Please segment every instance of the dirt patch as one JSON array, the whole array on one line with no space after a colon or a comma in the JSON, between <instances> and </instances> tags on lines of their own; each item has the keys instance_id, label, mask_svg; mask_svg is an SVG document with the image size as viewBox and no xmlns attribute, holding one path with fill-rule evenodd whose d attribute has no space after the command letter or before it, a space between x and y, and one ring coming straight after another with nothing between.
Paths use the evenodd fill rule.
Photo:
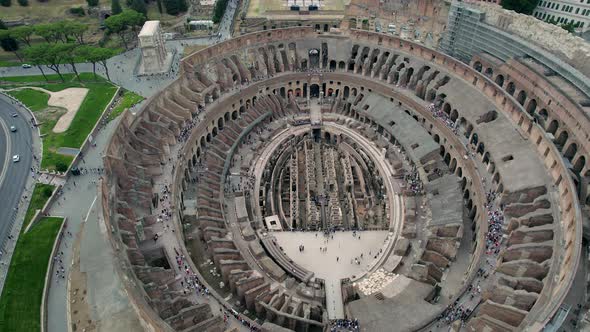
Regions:
<instances>
[{"instance_id":1,"label":"dirt patch","mask_svg":"<svg viewBox=\"0 0 590 332\"><path fill-rule=\"evenodd\" d=\"M59 118L52 132L59 133L65 132L69 127L87 94L89 89L83 88L68 88L57 92L46 92L50 94L50 97L48 101L49 106L66 108L67 112Z\"/></svg>"}]
</instances>

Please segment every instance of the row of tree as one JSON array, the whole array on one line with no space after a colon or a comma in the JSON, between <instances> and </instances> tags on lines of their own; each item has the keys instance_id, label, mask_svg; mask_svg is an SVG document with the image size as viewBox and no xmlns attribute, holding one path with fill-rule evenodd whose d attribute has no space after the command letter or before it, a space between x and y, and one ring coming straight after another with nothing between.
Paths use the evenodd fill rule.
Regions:
<instances>
[{"instance_id":1,"label":"row of tree","mask_svg":"<svg viewBox=\"0 0 590 332\"><path fill-rule=\"evenodd\" d=\"M45 66L53 71L59 76L62 81L65 81L61 72L61 65L66 64L70 65L78 80L80 80L79 73L76 66L77 63L92 63L94 76L96 77L96 65L101 64L104 68L108 80L110 80L107 63L107 60L118 53L112 49L88 45L81 45L74 43L59 43L57 44L47 43L32 45L24 50L25 59L33 65L37 66L47 81L43 67Z\"/></svg>"},{"instance_id":2,"label":"row of tree","mask_svg":"<svg viewBox=\"0 0 590 332\"><path fill-rule=\"evenodd\" d=\"M104 22L105 27L109 30L106 31L109 33L117 34L120 38L123 43L127 51L130 38L136 38L138 28L142 26L145 23L146 19L145 15L137 12L133 10L124 10L119 14L108 17ZM133 33L131 37L127 36L131 30L132 34Z\"/></svg>"}]
</instances>

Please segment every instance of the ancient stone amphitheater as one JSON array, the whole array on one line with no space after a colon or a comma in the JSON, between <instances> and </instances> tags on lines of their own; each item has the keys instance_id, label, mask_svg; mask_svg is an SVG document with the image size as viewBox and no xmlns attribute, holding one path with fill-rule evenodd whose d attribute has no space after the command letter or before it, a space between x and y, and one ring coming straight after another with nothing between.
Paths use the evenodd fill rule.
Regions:
<instances>
[{"instance_id":1,"label":"ancient stone amphitheater","mask_svg":"<svg viewBox=\"0 0 590 332\"><path fill-rule=\"evenodd\" d=\"M482 54L467 65L438 52L396 37L356 30L320 34L309 26L251 33L218 44L183 58L180 78L150 99L136 115L125 113L104 155L106 175L101 187L104 218L124 276L126 290L145 327L149 331L224 331L224 312L231 312L252 329L272 330L321 331L329 329L333 319L357 319L362 331L448 330L448 324L473 331L541 331L558 312L572 286L582 250L582 211L590 202L587 190L589 148L587 102L577 90L531 59L511 59L506 63ZM363 271L329 285L340 289L335 299L331 298L327 279L294 258L279 239L281 233L303 234L359 231L359 239L370 231L386 233L378 253L363 262ZM207 287L210 295L207 301L186 284ZM355 265L352 259L334 267Z\"/></svg>"}]
</instances>

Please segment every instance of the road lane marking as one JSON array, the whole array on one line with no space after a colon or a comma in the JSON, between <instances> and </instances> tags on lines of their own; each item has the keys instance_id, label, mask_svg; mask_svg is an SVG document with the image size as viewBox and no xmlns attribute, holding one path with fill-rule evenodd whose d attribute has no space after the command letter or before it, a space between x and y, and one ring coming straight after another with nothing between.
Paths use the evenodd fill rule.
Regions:
<instances>
[{"instance_id":1,"label":"road lane marking","mask_svg":"<svg viewBox=\"0 0 590 332\"><path fill-rule=\"evenodd\" d=\"M6 154L4 162L4 166L1 173L0 174L0 188L1 188L5 178L7 170L10 165L11 146L11 142L10 133L6 124L2 118L0 118L0 125L4 130L6 137Z\"/></svg>"}]
</instances>

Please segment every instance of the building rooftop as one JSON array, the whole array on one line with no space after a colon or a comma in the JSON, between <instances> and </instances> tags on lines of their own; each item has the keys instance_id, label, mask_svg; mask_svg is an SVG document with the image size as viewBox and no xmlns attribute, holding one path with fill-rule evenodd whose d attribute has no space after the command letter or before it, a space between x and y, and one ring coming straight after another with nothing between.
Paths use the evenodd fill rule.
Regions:
<instances>
[{"instance_id":1,"label":"building rooftop","mask_svg":"<svg viewBox=\"0 0 590 332\"><path fill-rule=\"evenodd\" d=\"M146 36L151 36L155 34L158 29L160 25L160 21L154 20L150 21L146 21L143 26L139 34L139 37Z\"/></svg>"}]
</instances>

